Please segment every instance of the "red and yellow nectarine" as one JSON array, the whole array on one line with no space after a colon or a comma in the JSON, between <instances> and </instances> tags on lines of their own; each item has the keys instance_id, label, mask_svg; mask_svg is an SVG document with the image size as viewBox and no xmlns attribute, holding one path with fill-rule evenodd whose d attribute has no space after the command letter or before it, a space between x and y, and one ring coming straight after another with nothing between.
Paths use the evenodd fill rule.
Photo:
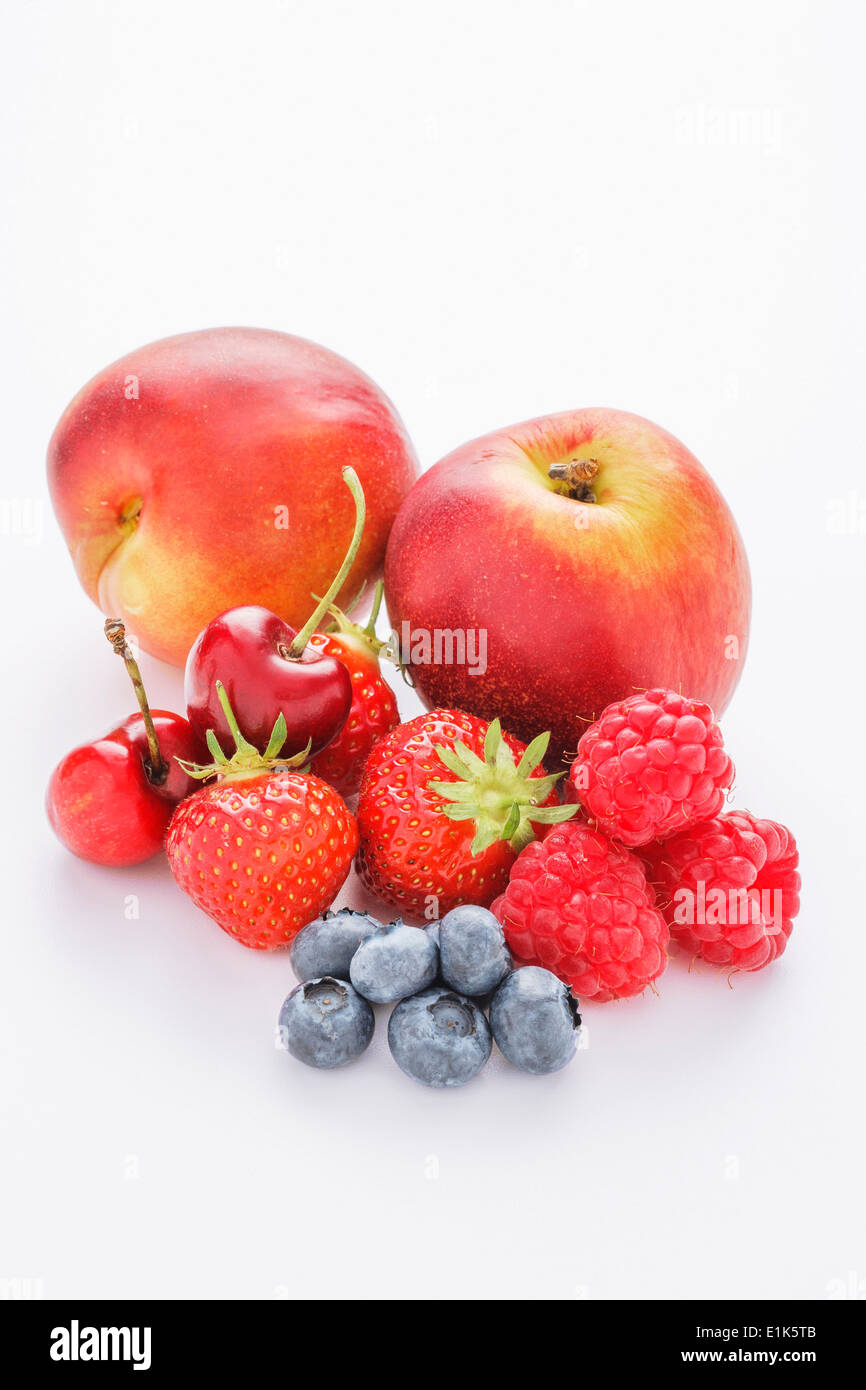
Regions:
<instances>
[{"instance_id":1,"label":"red and yellow nectarine","mask_svg":"<svg viewBox=\"0 0 866 1390\"><path fill-rule=\"evenodd\" d=\"M353 466L367 496L367 524L359 555L341 598L344 605L380 568L392 521L418 470L412 446L394 407L375 384L352 364L321 346L280 332L226 327L167 338L133 352L104 370L79 392L63 414L49 445L48 474L54 506L83 587L106 614L122 618L145 651L181 666L196 635L216 614L238 605L262 605L299 628L311 610L311 591L323 594L343 558L353 525L353 503L340 477L343 465Z\"/></svg>"}]
</instances>

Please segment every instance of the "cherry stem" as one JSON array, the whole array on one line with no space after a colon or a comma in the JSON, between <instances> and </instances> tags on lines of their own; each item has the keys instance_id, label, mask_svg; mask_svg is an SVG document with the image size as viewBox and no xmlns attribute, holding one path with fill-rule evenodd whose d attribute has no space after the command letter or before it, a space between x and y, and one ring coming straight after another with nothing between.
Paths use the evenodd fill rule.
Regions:
<instances>
[{"instance_id":1,"label":"cherry stem","mask_svg":"<svg viewBox=\"0 0 866 1390\"><path fill-rule=\"evenodd\" d=\"M364 519L368 514L359 476L353 468L345 467L343 471L343 480L354 498L354 530L352 534L352 542L328 592L318 601L318 605L300 631L296 633L286 655L291 662L297 662L302 656L307 643L341 590L354 563L364 532Z\"/></svg>"},{"instance_id":2,"label":"cherry stem","mask_svg":"<svg viewBox=\"0 0 866 1390\"><path fill-rule=\"evenodd\" d=\"M302 629L297 633L287 651L288 659L297 660L301 657L311 636L338 594L356 558L363 534L366 513L364 493L358 475L352 467L347 466L342 469L342 477L354 499L356 516L352 540L345 558L333 582Z\"/></svg>"},{"instance_id":3,"label":"cherry stem","mask_svg":"<svg viewBox=\"0 0 866 1390\"><path fill-rule=\"evenodd\" d=\"M375 627L381 606L384 592L384 583L382 579L378 579L375 589L372 607L368 621L364 630L366 636L375 636Z\"/></svg>"},{"instance_id":4,"label":"cherry stem","mask_svg":"<svg viewBox=\"0 0 866 1390\"><path fill-rule=\"evenodd\" d=\"M125 624L119 618L105 620L104 630L106 636L116 653L123 659L135 692L143 720L149 751L149 760L148 777L151 782L157 784L165 780L169 770L162 756L141 673L132 651L126 639Z\"/></svg>"}]
</instances>

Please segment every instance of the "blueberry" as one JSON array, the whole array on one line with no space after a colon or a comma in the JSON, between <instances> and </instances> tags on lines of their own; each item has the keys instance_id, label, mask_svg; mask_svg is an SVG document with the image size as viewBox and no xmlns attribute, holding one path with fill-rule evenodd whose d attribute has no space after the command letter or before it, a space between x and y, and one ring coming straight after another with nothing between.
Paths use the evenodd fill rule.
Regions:
<instances>
[{"instance_id":1,"label":"blueberry","mask_svg":"<svg viewBox=\"0 0 866 1390\"><path fill-rule=\"evenodd\" d=\"M445 915L440 924L441 975L446 984L464 994L475 997L489 994L512 968L512 961L500 923L490 911L482 907L463 905L453 909Z\"/></svg>"},{"instance_id":2,"label":"blueberry","mask_svg":"<svg viewBox=\"0 0 866 1390\"><path fill-rule=\"evenodd\" d=\"M294 1058L310 1066L318 1068L333 1068L343 1065L363 1053L372 1039L374 1028L374 1014L370 1006L347 982L326 976L299 984L284 1001L279 1016L280 1041Z\"/></svg>"},{"instance_id":3,"label":"blueberry","mask_svg":"<svg viewBox=\"0 0 866 1390\"><path fill-rule=\"evenodd\" d=\"M346 908L334 913L328 911L302 929L294 939L290 948L290 961L295 974L299 980L304 981L327 975L342 980L348 980L351 960L362 940L381 928L381 923L368 914Z\"/></svg>"},{"instance_id":4,"label":"blueberry","mask_svg":"<svg viewBox=\"0 0 866 1390\"><path fill-rule=\"evenodd\" d=\"M351 962L350 978L356 990L368 1000L378 1003L395 1002L426 988L437 978L439 964L439 954L434 942L424 930L406 925L400 919L381 928L362 941Z\"/></svg>"},{"instance_id":5,"label":"blueberry","mask_svg":"<svg viewBox=\"0 0 866 1390\"><path fill-rule=\"evenodd\" d=\"M438 951L440 947L440 925L439 921L433 921L423 929L431 941L433 941Z\"/></svg>"},{"instance_id":6,"label":"blueberry","mask_svg":"<svg viewBox=\"0 0 866 1390\"><path fill-rule=\"evenodd\" d=\"M528 966L514 971L505 978L493 997L490 1008L490 1024L498 1047L509 1062L522 1070L538 1075L554 1072L567 1064L575 1053L577 1031L581 1020L571 991L554 974L540 967Z\"/></svg>"},{"instance_id":7,"label":"blueberry","mask_svg":"<svg viewBox=\"0 0 866 1390\"><path fill-rule=\"evenodd\" d=\"M426 1085L439 1088L460 1086L472 1079L489 1059L492 1044L490 1029L484 1014L474 1002L447 989L436 987L404 1000L392 1011L388 1028L389 1047L398 1066L408 1075Z\"/></svg>"}]
</instances>

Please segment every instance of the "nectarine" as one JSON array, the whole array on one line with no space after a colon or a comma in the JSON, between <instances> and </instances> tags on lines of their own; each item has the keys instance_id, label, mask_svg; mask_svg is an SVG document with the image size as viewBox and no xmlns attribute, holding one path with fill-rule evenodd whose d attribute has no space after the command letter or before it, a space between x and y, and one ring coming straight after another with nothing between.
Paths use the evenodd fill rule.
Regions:
<instances>
[{"instance_id":1,"label":"nectarine","mask_svg":"<svg viewBox=\"0 0 866 1390\"><path fill-rule=\"evenodd\" d=\"M226 327L170 337L136 350L99 373L70 403L53 434L48 453L48 475L53 503L82 585L105 614L120 617L145 651L181 666L197 633L218 613L239 605L261 605L300 628L312 609L311 592L323 593L344 556L353 525L353 503L340 477L344 464L355 468L367 496L367 523L360 551L342 595L343 606L380 569L391 523L418 470L415 455L399 416L381 390L356 367L322 346L278 331Z\"/></svg>"}]
</instances>

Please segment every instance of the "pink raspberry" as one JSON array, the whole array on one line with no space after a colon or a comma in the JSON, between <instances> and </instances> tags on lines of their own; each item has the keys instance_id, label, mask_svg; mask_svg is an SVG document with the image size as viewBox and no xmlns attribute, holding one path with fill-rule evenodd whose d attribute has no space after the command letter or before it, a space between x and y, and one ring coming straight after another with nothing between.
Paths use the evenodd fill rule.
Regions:
<instances>
[{"instance_id":1,"label":"pink raspberry","mask_svg":"<svg viewBox=\"0 0 866 1390\"><path fill-rule=\"evenodd\" d=\"M667 837L692 824L717 816L723 807L725 792L733 783L734 767L724 748L721 732L708 705L662 689L653 689L609 705L580 738L577 757L570 770L566 792L567 800L580 803L588 819L609 835L634 848Z\"/></svg>"},{"instance_id":2,"label":"pink raspberry","mask_svg":"<svg viewBox=\"0 0 866 1390\"><path fill-rule=\"evenodd\" d=\"M759 820L746 811L736 811L694 826L645 852L662 910L675 940L688 951L716 965L747 971L759 970L783 954L799 907L800 876L797 870L799 858L795 840L788 828L769 820Z\"/></svg>"},{"instance_id":3,"label":"pink raspberry","mask_svg":"<svg viewBox=\"0 0 866 1390\"><path fill-rule=\"evenodd\" d=\"M530 843L513 863L507 888L491 908L502 924L510 948L521 963L541 965L558 975L579 997L605 1001L639 994L665 970L668 927L654 904L654 895L639 858L585 825L574 821L553 826L544 839Z\"/></svg>"}]
</instances>

